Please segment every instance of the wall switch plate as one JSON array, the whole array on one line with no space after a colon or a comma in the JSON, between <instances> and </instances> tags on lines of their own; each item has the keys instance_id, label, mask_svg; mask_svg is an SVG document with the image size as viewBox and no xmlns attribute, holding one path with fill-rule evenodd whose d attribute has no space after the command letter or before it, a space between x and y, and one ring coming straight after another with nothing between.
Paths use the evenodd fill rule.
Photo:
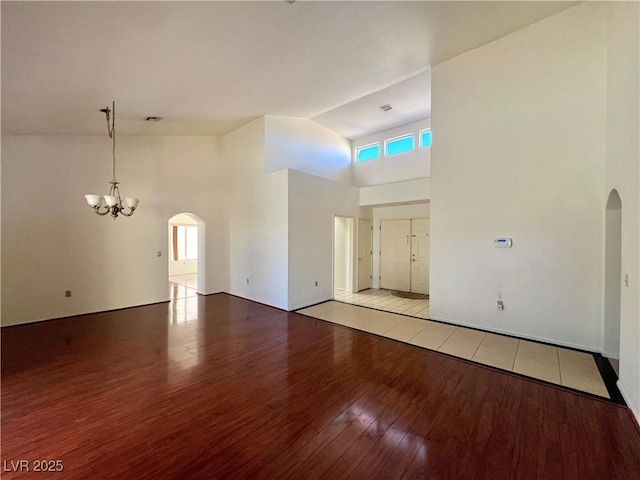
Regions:
<instances>
[{"instance_id":1,"label":"wall switch plate","mask_svg":"<svg viewBox=\"0 0 640 480\"><path fill-rule=\"evenodd\" d=\"M70 296L71 298L71 290L66 290L65 293L65 297L69 298Z\"/></svg>"},{"instance_id":2,"label":"wall switch plate","mask_svg":"<svg viewBox=\"0 0 640 480\"><path fill-rule=\"evenodd\" d=\"M246 281L247 284L249 284L249 278L247 278Z\"/></svg>"},{"instance_id":3,"label":"wall switch plate","mask_svg":"<svg viewBox=\"0 0 640 480\"><path fill-rule=\"evenodd\" d=\"M497 308L500 310L504 310L504 304L502 300L498 300L497 303Z\"/></svg>"},{"instance_id":4,"label":"wall switch plate","mask_svg":"<svg viewBox=\"0 0 640 480\"><path fill-rule=\"evenodd\" d=\"M318 284L318 281L315 281L315 285L317 288Z\"/></svg>"},{"instance_id":5,"label":"wall switch plate","mask_svg":"<svg viewBox=\"0 0 640 480\"><path fill-rule=\"evenodd\" d=\"M157 257L161 257L162 256L162 252L160 251L157 252Z\"/></svg>"}]
</instances>

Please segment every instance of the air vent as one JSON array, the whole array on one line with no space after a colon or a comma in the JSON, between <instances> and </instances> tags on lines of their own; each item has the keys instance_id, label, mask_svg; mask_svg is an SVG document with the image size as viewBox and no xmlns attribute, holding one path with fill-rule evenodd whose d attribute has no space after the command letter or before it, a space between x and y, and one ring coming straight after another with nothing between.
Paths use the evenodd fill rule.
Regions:
<instances>
[{"instance_id":1,"label":"air vent","mask_svg":"<svg viewBox=\"0 0 640 480\"><path fill-rule=\"evenodd\" d=\"M393 108L391 104L384 104L379 107L382 111L386 112L392 110Z\"/></svg>"},{"instance_id":2,"label":"air vent","mask_svg":"<svg viewBox=\"0 0 640 480\"><path fill-rule=\"evenodd\" d=\"M156 122L160 121L161 119L161 117L155 116L147 116L146 118L145 116L145 121Z\"/></svg>"}]
</instances>

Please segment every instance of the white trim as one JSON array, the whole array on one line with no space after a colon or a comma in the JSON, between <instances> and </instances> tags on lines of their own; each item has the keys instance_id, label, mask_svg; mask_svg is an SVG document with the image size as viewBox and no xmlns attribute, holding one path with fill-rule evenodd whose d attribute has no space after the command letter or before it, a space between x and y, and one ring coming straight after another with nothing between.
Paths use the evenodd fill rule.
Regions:
<instances>
[{"instance_id":1,"label":"white trim","mask_svg":"<svg viewBox=\"0 0 640 480\"><path fill-rule=\"evenodd\" d=\"M632 401L630 396L626 394L624 389L619 379L616 383L617 386L630 411L635 418L636 422L640 425L640 410L638 406L634 405Z\"/></svg>"},{"instance_id":2,"label":"white trim","mask_svg":"<svg viewBox=\"0 0 640 480\"><path fill-rule=\"evenodd\" d=\"M291 307L286 311L290 312L304 308L322 303L328 301L333 301L333 297L329 297L323 299L306 302L297 306ZM304 315L303 313L300 314Z\"/></svg>"},{"instance_id":3,"label":"white trim","mask_svg":"<svg viewBox=\"0 0 640 480\"><path fill-rule=\"evenodd\" d=\"M418 148L420 149L427 148L431 148L432 145L424 146L422 144L422 134L425 132L430 132L431 134L431 144L433 139L433 135L430 127L418 131Z\"/></svg>"}]
</instances>

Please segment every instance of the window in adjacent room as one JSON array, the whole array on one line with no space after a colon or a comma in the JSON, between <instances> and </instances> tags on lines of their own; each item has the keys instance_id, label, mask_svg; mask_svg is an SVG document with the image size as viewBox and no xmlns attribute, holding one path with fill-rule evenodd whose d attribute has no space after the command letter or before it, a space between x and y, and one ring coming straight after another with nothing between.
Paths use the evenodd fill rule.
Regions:
<instances>
[{"instance_id":1,"label":"window in adjacent room","mask_svg":"<svg viewBox=\"0 0 640 480\"><path fill-rule=\"evenodd\" d=\"M380 147L379 143L374 143L376 144L372 144L356 148L356 161L358 162L376 159L380 157Z\"/></svg>"},{"instance_id":2,"label":"window in adjacent room","mask_svg":"<svg viewBox=\"0 0 640 480\"><path fill-rule=\"evenodd\" d=\"M173 261L189 260L193 260L197 259L198 235L198 227L195 225L173 225L172 229L173 231Z\"/></svg>"},{"instance_id":3,"label":"window in adjacent room","mask_svg":"<svg viewBox=\"0 0 640 480\"><path fill-rule=\"evenodd\" d=\"M414 150L414 134L409 134L385 140L385 155L389 156L409 152Z\"/></svg>"},{"instance_id":4,"label":"window in adjacent room","mask_svg":"<svg viewBox=\"0 0 640 480\"><path fill-rule=\"evenodd\" d=\"M431 147L432 143L432 134L430 129L426 129L419 132L420 140L420 148L427 148Z\"/></svg>"}]
</instances>

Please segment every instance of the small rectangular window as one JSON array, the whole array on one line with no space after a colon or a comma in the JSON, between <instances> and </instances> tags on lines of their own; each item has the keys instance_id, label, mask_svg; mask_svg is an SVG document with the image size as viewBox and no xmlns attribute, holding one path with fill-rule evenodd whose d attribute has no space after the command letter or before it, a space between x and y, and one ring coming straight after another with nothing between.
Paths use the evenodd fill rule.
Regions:
<instances>
[{"instance_id":1,"label":"small rectangular window","mask_svg":"<svg viewBox=\"0 0 640 480\"><path fill-rule=\"evenodd\" d=\"M420 148L427 148L431 147L432 143L432 134L430 129L426 130L422 130L420 133Z\"/></svg>"},{"instance_id":2,"label":"small rectangular window","mask_svg":"<svg viewBox=\"0 0 640 480\"><path fill-rule=\"evenodd\" d=\"M404 153L414 150L414 134L410 134L390 139L385 141L385 155L392 155Z\"/></svg>"},{"instance_id":3,"label":"small rectangular window","mask_svg":"<svg viewBox=\"0 0 640 480\"><path fill-rule=\"evenodd\" d=\"M380 146L377 142L376 144L366 145L368 146L358 147L356 150L356 161L358 162L365 161L373 159L376 159L380 157Z\"/></svg>"}]
</instances>

